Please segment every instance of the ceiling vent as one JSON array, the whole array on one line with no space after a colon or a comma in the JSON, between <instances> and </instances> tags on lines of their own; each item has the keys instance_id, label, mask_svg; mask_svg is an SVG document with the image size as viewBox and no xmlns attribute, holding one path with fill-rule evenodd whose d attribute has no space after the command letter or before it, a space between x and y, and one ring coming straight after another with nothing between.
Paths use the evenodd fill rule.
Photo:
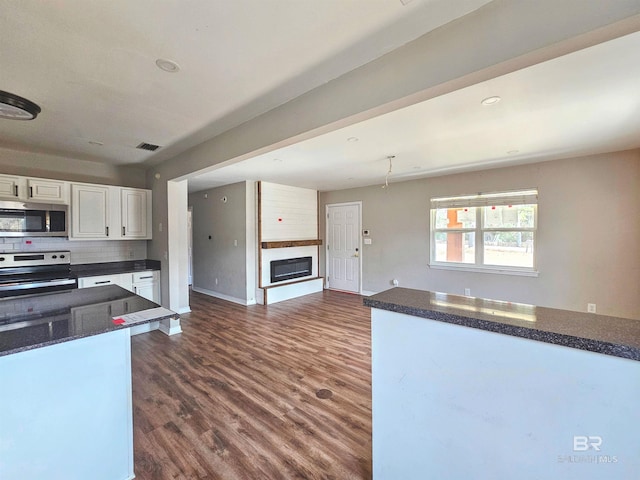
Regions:
<instances>
[{"instance_id":1,"label":"ceiling vent","mask_svg":"<svg viewBox=\"0 0 640 480\"><path fill-rule=\"evenodd\" d=\"M153 151L155 151L162 147L158 145L143 142L138 145L137 146L136 148L144 150Z\"/></svg>"}]
</instances>

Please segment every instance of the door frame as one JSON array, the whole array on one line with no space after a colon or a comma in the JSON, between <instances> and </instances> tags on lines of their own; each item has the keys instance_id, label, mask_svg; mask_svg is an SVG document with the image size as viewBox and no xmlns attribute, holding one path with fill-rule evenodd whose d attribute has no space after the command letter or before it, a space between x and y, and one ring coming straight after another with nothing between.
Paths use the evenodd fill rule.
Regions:
<instances>
[{"instance_id":1,"label":"door frame","mask_svg":"<svg viewBox=\"0 0 640 480\"><path fill-rule=\"evenodd\" d=\"M327 285L327 289L331 289L330 282L327 278L329 275L329 253L327 249L330 236L329 235L330 220L329 213L329 208L333 207L358 205L358 224L359 228L358 235L358 247L359 257L358 266L359 272L358 291L354 292L362 295L363 275L363 251L362 246L363 242L362 233L362 201L350 201L352 202L333 203L325 205L325 253L325 285Z\"/></svg>"}]
</instances>

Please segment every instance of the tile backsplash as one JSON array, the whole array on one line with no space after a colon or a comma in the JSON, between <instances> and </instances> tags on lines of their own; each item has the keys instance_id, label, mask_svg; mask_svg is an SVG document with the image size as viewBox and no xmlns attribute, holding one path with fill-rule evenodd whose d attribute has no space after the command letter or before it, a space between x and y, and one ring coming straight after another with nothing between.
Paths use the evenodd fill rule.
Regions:
<instances>
[{"instance_id":1,"label":"tile backsplash","mask_svg":"<svg viewBox=\"0 0 640 480\"><path fill-rule=\"evenodd\" d=\"M66 238L58 237L45 237L13 238L5 237L0 239L0 253L36 251L67 250L71 251L71 264L78 264L134 260L142 260L147 258L147 240L123 240L71 241Z\"/></svg>"}]
</instances>

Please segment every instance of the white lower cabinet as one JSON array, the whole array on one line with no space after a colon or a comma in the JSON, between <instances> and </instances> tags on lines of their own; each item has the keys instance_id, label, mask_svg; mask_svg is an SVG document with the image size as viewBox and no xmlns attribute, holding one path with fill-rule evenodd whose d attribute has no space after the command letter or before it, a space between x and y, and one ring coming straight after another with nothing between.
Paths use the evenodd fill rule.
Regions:
<instances>
[{"instance_id":1,"label":"white lower cabinet","mask_svg":"<svg viewBox=\"0 0 640 480\"><path fill-rule=\"evenodd\" d=\"M161 303L160 292L160 271L151 271L105 275L79 278L78 283L79 288L87 288L112 284L117 285L147 299L159 304Z\"/></svg>"},{"instance_id":2,"label":"white lower cabinet","mask_svg":"<svg viewBox=\"0 0 640 480\"><path fill-rule=\"evenodd\" d=\"M146 272L137 272L132 274L132 291L138 295L143 297L156 303L160 303L160 288L159 271L148 271Z\"/></svg>"},{"instance_id":3,"label":"white lower cabinet","mask_svg":"<svg viewBox=\"0 0 640 480\"><path fill-rule=\"evenodd\" d=\"M160 292L160 271L147 271L97 276L79 278L78 283L79 288L87 288L112 284L117 285L138 295L159 304L161 303ZM91 321L91 316L96 314L94 305L93 310L82 311L80 308L74 314L74 328L79 329L81 325ZM153 322L130 327L131 336L157 329L159 326L159 322ZM102 306L106 309L111 309L110 315L115 316L128 313L125 302L122 309L120 309L112 303Z\"/></svg>"}]
</instances>

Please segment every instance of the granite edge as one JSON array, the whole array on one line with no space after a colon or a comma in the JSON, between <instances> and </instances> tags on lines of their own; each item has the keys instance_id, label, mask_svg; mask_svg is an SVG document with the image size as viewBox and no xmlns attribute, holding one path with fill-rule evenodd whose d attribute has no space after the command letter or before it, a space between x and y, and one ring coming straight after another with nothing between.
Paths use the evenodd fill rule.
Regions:
<instances>
[{"instance_id":1,"label":"granite edge","mask_svg":"<svg viewBox=\"0 0 640 480\"><path fill-rule=\"evenodd\" d=\"M114 325L98 331L78 334L62 338L20 347L13 349L4 351L0 351L0 357L54 345L106 333L118 330L129 328L140 325L153 322L160 321L167 319L180 319L180 315L176 313L163 315L156 318L143 320L141 321L126 325Z\"/></svg>"},{"instance_id":2,"label":"granite edge","mask_svg":"<svg viewBox=\"0 0 640 480\"><path fill-rule=\"evenodd\" d=\"M82 264L71 264L71 273L77 278L81 278L95 276L104 275L145 271L149 270L154 271L161 271L161 261L145 259L143 260L133 260L110 262L106 262Z\"/></svg>"},{"instance_id":3,"label":"granite edge","mask_svg":"<svg viewBox=\"0 0 640 480\"><path fill-rule=\"evenodd\" d=\"M590 339L536 329L506 324L499 321L492 321L450 313L415 307L377 300L366 296L362 301L365 306L424 318L457 325L538 341L627 359L640 361L640 349L631 346L618 344L600 340Z\"/></svg>"}]
</instances>

